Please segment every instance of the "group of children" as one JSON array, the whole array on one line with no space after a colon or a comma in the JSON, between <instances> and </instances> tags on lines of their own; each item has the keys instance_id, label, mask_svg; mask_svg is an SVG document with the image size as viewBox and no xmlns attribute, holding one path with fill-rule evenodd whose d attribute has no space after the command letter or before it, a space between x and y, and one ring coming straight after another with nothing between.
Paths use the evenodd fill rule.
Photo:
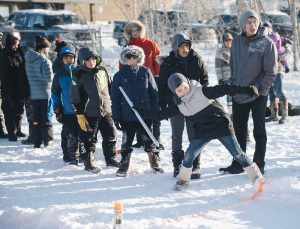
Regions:
<instances>
[{"instance_id":1,"label":"group of children","mask_svg":"<svg viewBox=\"0 0 300 229\"><path fill-rule=\"evenodd\" d=\"M191 174L192 162L200 153L203 146L213 139L218 138L242 166L252 181L262 176L255 163L252 163L239 146L233 132L230 118L224 111L221 105L214 99L227 94L233 95L237 93L249 94L254 96L258 94L257 89L253 86L238 86L220 85L213 87L204 87L195 81L186 79L182 74L176 73L170 76L168 83L169 87L174 94L174 105L160 111L157 86L150 70L143 65L144 59L144 51L135 45L124 47L120 56L120 63L124 66L115 74L112 83L105 68L100 65L102 58L89 48L80 48L78 54L78 61L79 65L75 67L76 54L73 46L67 46L61 49L60 55L63 66L55 75L52 84L52 94L53 108L58 120L63 123L63 131L67 137L66 141L62 141L62 148L68 148L64 152L64 156L70 164L79 165L79 141L85 146L82 153L85 169L94 173L98 173L102 170L96 166L95 153L98 129L103 137L102 148L107 166L113 166L118 167L116 176L126 176L130 163L132 144L136 131L140 129L151 168L156 172L163 172L159 165L159 152L145 131L119 89L121 86L135 106L135 110L140 111L147 126L151 128L152 120L160 120L181 113L191 120L195 128L195 135L188 148L182 164L176 185L176 190L182 190L188 183ZM116 161L116 132L115 127L122 130L125 135L121 150L121 162Z\"/></svg>"}]
</instances>

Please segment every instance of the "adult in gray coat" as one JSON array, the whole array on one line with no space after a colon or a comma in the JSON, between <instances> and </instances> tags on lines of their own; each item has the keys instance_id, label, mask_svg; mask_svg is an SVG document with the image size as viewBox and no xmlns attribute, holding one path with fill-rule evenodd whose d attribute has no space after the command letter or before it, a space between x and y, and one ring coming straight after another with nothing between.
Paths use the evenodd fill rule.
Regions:
<instances>
[{"instance_id":1,"label":"adult in gray coat","mask_svg":"<svg viewBox=\"0 0 300 229\"><path fill-rule=\"evenodd\" d=\"M239 17L239 23L242 30L242 34L235 37L231 49L231 59L230 63L232 78L232 84L245 86L250 85L255 85L259 91L260 96L241 94L235 95L233 101L233 124L237 139L243 151L246 152L247 134L247 128L250 110L252 112L252 116L254 127L253 135L256 143L253 161L256 162L262 173L264 173L266 148L267 138L265 126L265 110L268 92L274 80L277 67L277 53L275 45L268 37L268 30L264 27L260 27L260 22L259 15L255 12L251 10L244 10ZM233 174L242 173L243 169L237 161L233 160L232 164L226 168L221 168L220 171Z\"/></svg>"}]
</instances>

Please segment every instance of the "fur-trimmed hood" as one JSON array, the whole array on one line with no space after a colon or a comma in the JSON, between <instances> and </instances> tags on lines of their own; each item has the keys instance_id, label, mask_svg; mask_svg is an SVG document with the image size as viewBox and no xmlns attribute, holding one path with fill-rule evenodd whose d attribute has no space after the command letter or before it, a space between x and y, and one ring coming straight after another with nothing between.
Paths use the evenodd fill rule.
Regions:
<instances>
[{"instance_id":1,"label":"fur-trimmed hood","mask_svg":"<svg viewBox=\"0 0 300 229\"><path fill-rule=\"evenodd\" d=\"M124 28L124 35L127 40L129 40L131 38L131 34L130 32L133 28L137 28L141 33L141 36L142 38L145 37L146 33L146 29L145 25L141 22L137 20L131 20Z\"/></svg>"},{"instance_id":2,"label":"fur-trimmed hood","mask_svg":"<svg viewBox=\"0 0 300 229\"><path fill-rule=\"evenodd\" d=\"M124 47L122 51L121 50L120 59L120 63L124 65L127 65L125 56L128 54L132 54L133 55L138 56L137 66L143 66L144 64L145 59L145 55L143 49L137 46L133 45L129 45L129 46Z\"/></svg>"}]
</instances>

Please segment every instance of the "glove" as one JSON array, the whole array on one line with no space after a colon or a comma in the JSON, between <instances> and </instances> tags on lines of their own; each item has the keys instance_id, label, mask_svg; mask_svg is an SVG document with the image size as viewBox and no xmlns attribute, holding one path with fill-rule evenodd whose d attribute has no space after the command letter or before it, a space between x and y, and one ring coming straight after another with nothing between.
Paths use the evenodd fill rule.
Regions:
<instances>
[{"instance_id":1,"label":"glove","mask_svg":"<svg viewBox=\"0 0 300 229\"><path fill-rule=\"evenodd\" d=\"M62 114L60 110L60 108L56 108L54 111L55 115L56 115L56 119L59 123L63 123L63 118Z\"/></svg>"},{"instance_id":2,"label":"glove","mask_svg":"<svg viewBox=\"0 0 300 229\"><path fill-rule=\"evenodd\" d=\"M251 96L259 96L259 94L258 89L254 86L250 85L252 86L248 86L248 88L247 93Z\"/></svg>"},{"instance_id":3,"label":"glove","mask_svg":"<svg viewBox=\"0 0 300 229\"><path fill-rule=\"evenodd\" d=\"M89 131L88 130L89 124L85 116L86 115L81 114L80 115L76 115L77 117L78 123L80 127L81 130L85 132Z\"/></svg>"},{"instance_id":4,"label":"glove","mask_svg":"<svg viewBox=\"0 0 300 229\"><path fill-rule=\"evenodd\" d=\"M122 131L123 130L122 125L122 123L118 121L114 121L114 123L117 129L118 130Z\"/></svg>"},{"instance_id":5,"label":"glove","mask_svg":"<svg viewBox=\"0 0 300 229\"><path fill-rule=\"evenodd\" d=\"M285 73L288 73L290 71L288 66L285 66Z\"/></svg>"}]
</instances>

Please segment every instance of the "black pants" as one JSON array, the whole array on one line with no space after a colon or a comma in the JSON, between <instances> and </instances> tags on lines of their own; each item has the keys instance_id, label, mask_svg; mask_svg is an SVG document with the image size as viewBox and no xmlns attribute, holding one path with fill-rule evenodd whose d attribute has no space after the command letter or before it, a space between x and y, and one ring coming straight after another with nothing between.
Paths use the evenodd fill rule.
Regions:
<instances>
[{"instance_id":1,"label":"black pants","mask_svg":"<svg viewBox=\"0 0 300 229\"><path fill-rule=\"evenodd\" d=\"M87 132L80 131L80 139L83 143L84 145L85 153L87 153L91 154L95 152L96 146L97 137L96 136L99 130L101 134L102 138L102 147L104 156L106 161L110 161L108 160L116 156L116 131L114 127L114 123L112 118L109 114L104 117L86 117L89 124L89 131Z\"/></svg>"},{"instance_id":2,"label":"black pants","mask_svg":"<svg viewBox=\"0 0 300 229\"><path fill-rule=\"evenodd\" d=\"M68 157L72 160L78 160L79 156L78 147L79 149L79 127L76 115L68 114L64 114L63 117L63 123L61 135L62 137L61 145L64 155L64 156Z\"/></svg>"},{"instance_id":3,"label":"black pants","mask_svg":"<svg viewBox=\"0 0 300 229\"><path fill-rule=\"evenodd\" d=\"M7 98L3 98L2 101L2 107L5 119L5 125L9 135L17 133L15 132L17 131L21 131L21 127L22 115L24 111L24 100L18 99Z\"/></svg>"},{"instance_id":4,"label":"black pants","mask_svg":"<svg viewBox=\"0 0 300 229\"><path fill-rule=\"evenodd\" d=\"M31 101L33 110L32 122L33 126L33 138L34 146L39 148L43 141L45 145L48 144L49 140L48 135L48 129L50 125L51 127L51 123L48 119L48 115L47 111L48 105L48 100L47 99L43 99L39 100L33 100Z\"/></svg>"},{"instance_id":5,"label":"black pants","mask_svg":"<svg viewBox=\"0 0 300 229\"><path fill-rule=\"evenodd\" d=\"M236 136L242 150L246 153L247 139L247 134L249 114L251 110L254 127L253 134L256 143L255 146L255 150L253 160L260 167L265 167L265 158L267 138L266 130L265 125L265 110L267 101L267 97L261 96L255 100L251 102L243 104L237 104L233 99L233 123Z\"/></svg>"},{"instance_id":6,"label":"black pants","mask_svg":"<svg viewBox=\"0 0 300 229\"><path fill-rule=\"evenodd\" d=\"M152 141L144 129L140 122L136 121L131 121L133 122L124 122L123 127L126 134L126 138L124 143L122 147L127 147L125 148L131 147L135 135L138 130L140 134L144 145L144 148L145 152L151 152L155 147ZM151 120L144 120L149 129L151 128L152 122Z\"/></svg>"}]
</instances>

